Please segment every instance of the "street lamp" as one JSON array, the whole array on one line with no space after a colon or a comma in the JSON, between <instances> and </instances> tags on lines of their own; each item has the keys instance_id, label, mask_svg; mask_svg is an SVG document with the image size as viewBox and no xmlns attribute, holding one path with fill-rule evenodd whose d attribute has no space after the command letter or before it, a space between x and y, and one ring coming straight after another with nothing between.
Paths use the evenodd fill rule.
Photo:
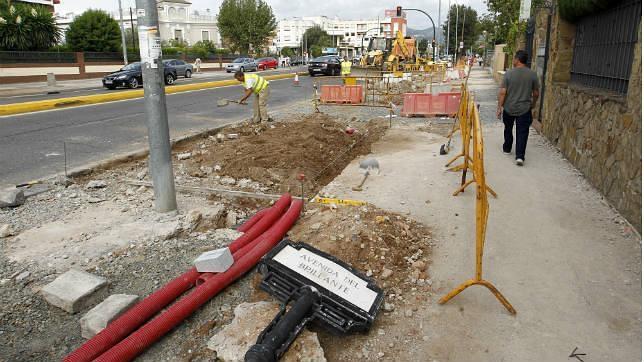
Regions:
<instances>
[{"instance_id":1,"label":"street lamp","mask_svg":"<svg viewBox=\"0 0 644 362\"><path fill-rule=\"evenodd\" d=\"M486 65L487 59L487 47L488 43L487 40L487 36L488 32L485 30L483 31L484 39L484 53L483 64Z\"/></svg>"},{"instance_id":2,"label":"street lamp","mask_svg":"<svg viewBox=\"0 0 644 362\"><path fill-rule=\"evenodd\" d=\"M430 15L426 12L422 10L413 8L404 8L398 7L397 10L397 16L402 16L402 11L415 11L420 12L427 16L430 20L432 24L433 29L432 50L432 61L436 60L435 59L435 52L436 45L435 47L436 42L435 37L436 33L435 32L435 25L433 20Z\"/></svg>"}]
</instances>

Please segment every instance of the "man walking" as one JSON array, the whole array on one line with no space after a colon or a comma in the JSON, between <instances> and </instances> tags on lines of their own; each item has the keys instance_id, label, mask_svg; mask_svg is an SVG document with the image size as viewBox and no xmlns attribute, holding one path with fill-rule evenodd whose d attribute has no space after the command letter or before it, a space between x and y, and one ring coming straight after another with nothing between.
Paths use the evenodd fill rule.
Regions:
<instances>
[{"instance_id":1,"label":"man walking","mask_svg":"<svg viewBox=\"0 0 644 362\"><path fill-rule=\"evenodd\" d=\"M517 166L523 166L525 159L525 153L529 132L529 128L532 122L532 115L531 110L534 107L539 96L539 84L537 74L526 66L528 55L524 50L518 50L513 59L513 69L507 71L504 76L502 85L499 91L498 98L497 118L502 118L505 127L504 132L503 152L510 155L513 143L513 127L516 122L516 141L515 156Z\"/></svg>"},{"instance_id":2,"label":"man walking","mask_svg":"<svg viewBox=\"0 0 644 362\"><path fill-rule=\"evenodd\" d=\"M253 94L255 94L254 110L253 123L259 123L263 121L271 121L268 115L267 108L267 101L270 93L269 88L269 82L262 77L256 74L246 74L240 70L235 73L235 79L243 84L242 85L246 90L243 96L239 102L241 104L245 104L245 101Z\"/></svg>"}]
</instances>

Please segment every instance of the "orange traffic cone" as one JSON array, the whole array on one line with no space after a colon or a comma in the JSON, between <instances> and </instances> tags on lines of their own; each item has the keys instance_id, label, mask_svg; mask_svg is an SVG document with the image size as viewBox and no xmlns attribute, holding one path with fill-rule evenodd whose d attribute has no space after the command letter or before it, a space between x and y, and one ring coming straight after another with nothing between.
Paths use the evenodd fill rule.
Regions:
<instances>
[{"instance_id":1,"label":"orange traffic cone","mask_svg":"<svg viewBox=\"0 0 644 362\"><path fill-rule=\"evenodd\" d=\"M293 86L300 86L299 81L299 76L296 72L293 82Z\"/></svg>"}]
</instances>

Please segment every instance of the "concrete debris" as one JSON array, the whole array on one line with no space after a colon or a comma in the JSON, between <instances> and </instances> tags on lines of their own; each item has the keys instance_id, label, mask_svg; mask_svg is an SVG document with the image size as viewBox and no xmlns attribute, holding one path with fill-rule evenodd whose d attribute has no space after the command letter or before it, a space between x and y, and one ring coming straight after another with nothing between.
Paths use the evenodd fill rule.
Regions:
<instances>
[{"instance_id":1,"label":"concrete debris","mask_svg":"<svg viewBox=\"0 0 644 362\"><path fill-rule=\"evenodd\" d=\"M14 235L15 232L11 226L12 225L6 224L2 224L4 225L0 225L0 238L5 238Z\"/></svg>"},{"instance_id":2,"label":"concrete debris","mask_svg":"<svg viewBox=\"0 0 644 362\"><path fill-rule=\"evenodd\" d=\"M198 209L194 209L190 211L189 211L184 218L184 229L191 231L195 230L198 225L202 219L202 214L200 210Z\"/></svg>"},{"instance_id":3,"label":"concrete debris","mask_svg":"<svg viewBox=\"0 0 644 362\"><path fill-rule=\"evenodd\" d=\"M233 229L225 228L215 229L212 235L212 239L217 245L221 245L228 244L243 235L243 233Z\"/></svg>"},{"instance_id":4,"label":"concrete debris","mask_svg":"<svg viewBox=\"0 0 644 362\"><path fill-rule=\"evenodd\" d=\"M61 275L41 289L41 293L47 302L70 313L75 313L103 298L107 291L108 283L106 279L80 270L72 269Z\"/></svg>"},{"instance_id":5,"label":"concrete debris","mask_svg":"<svg viewBox=\"0 0 644 362\"><path fill-rule=\"evenodd\" d=\"M81 336L84 338L89 339L93 337L101 331L111 322L125 312L138 301L139 297L137 295L115 294L110 296L102 302L90 310L80 319L81 331Z\"/></svg>"},{"instance_id":6,"label":"concrete debris","mask_svg":"<svg viewBox=\"0 0 644 362\"><path fill-rule=\"evenodd\" d=\"M222 185L229 185L231 186L236 184L236 180L234 178L227 176L223 176L225 177L221 177L219 181Z\"/></svg>"},{"instance_id":7,"label":"concrete debris","mask_svg":"<svg viewBox=\"0 0 644 362\"><path fill-rule=\"evenodd\" d=\"M426 270L425 269L426 265L425 262L419 260L412 263L412 268L416 269L420 271Z\"/></svg>"},{"instance_id":8,"label":"concrete debris","mask_svg":"<svg viewBox=\"0 0 644 362\"><path fill-rule=\"evenodd\" d=\"M67 187L73 184L72 180L69 178L63 175L62 175L55 178L54 177L53 184L55 185L59 185L65 187Z\"/></svg>"},{"instance_id":9,"label":"concrete debris","mask_svg":"<svg viewBox=\"0 0 644 362\"><path fill-rule=\"evenodd\" d=\"M234 260L229 248L227 247L222 248L202 253L193 263L199 273L207 272L214 273L222 273L232 266Z\"/></svg>"},{"instance_id":10,"label":"concrete debris","mask_svg":"<svg viewBox=\"0 0 644 362\"><path fill-rule=\"evenodd\" d=\"M140 180L142 180L146 177L148 172L147 169L145 169L137 173L136 178Z\"/></svg>"},{"instance_id":11,"label":"concrete debris","mask_svg":"<svg viewBox=\"0 0 644 362\"><path fill-rule=\"evenodd\" d=\"M393 273L393 271L389 269L385 268L384 268L381 274L381 278L384 279L386 279L390 277Z\"/></svg>"},{"instance_id":12,"label":"concrete debris","mask_svg":"<svg viewBox=\"0 0 644 362\"><path fill-rule=\"evenodd\" d=\"M177 159L180 160L186 160L191 158L192 154L189 152L185 153L177 154Z\"/></svg>"},{"instance_id":13,"label":"concrete debris","mask_svg":"<svg viewBox=\"0 0 644 362\"><path fill-rule=\"evenodd\" d=\"M91 197L87 199L88 203L100 203L105 201L107 200L103 198Z\"/></svg>"},{"instance_id":14,"label":"concrete debris","mask_svg":"<svg viewBox=\"0 0 644 362\"><path fill-rule=\"evenodd\" d=\"M0 191L0 208L11 207L16 207L24 204L25 200L25 196L23 191L18 189L10 189L8 190Z\"/></svg>"},{"instance_id":15,"label":"concrete debris","mask_svg":"<svg viewBox=\"0 0 644 362\"><path fill-rule=\"evenodd\" d=\"M237 139L239 138L239 134L235 133L229 133L231 134L227 134L227 138L232 140L233 139Z\"/></svg>"},{"instance_id":16,"label":"concrete debris","mask_svg":"<svg viewBox=\"0 0 644 362\"><path fill-rule=\"evenodd\" d=\"M232 211L229 211L226 216L226 227L230 228L236 225L237 223L238 216L236 212Z\"/></svg>"},{"instance_id":17,"label":"concrete debris","mask_svg":"<svg viewBox=\"0 0 644 362\"><path fill-rule=\"evenodd\" d=\"M107 187L107 183L105 181L101 180L90 180L86 185L86 189L99 189Z\"/></svg>"},{"instance_id":18,"label":"concrete debris","mask_svg":"<svg viewBox=\"0 0 644 362\"><path fill-rule=\"evenodd\" d=\"M242 303L235 308L233 321L222 329L208 341L208 348L216 352L216 358L225 362L243 361L246 351L256 342L257 338L262 331L272 320L279 310L279 304L270 302L259 302L257 303ZM316 333L304 329L280 360L284 362L309 361L321 362L326 361Z\"/></svg>"},{"instance_id":19,"label":"concrete debris","mask_svg":"<svg viewBox=\"0 0 644 362\"><path fill-rule=\"evenodd\" d=\"M385 302L384 305L384 311L388 312L392 312L395 308L394 304L389 303Z\"/></svg>"},{"instance_id":20,"label":"concrete debris","mask_svg":"<svg viewBox=\"0 0 644 362\"><path fill-rule=\"evenodd\" d=\"M319 223L315 223L310 226L310 229L314 231L316 231L320 229L322 225L318 222Z\"/></svg>"},{"instance_id":21,"label":"concrete debris","mask_svg":"<svg viewBox=\"0 0 644 362\"><path fill-rule=\"evenodd\" d=\"M25 271L19 274L15 277L15 281L19 283L24 281L32 274L28 271Z\"/></svg>"}]
</instances>

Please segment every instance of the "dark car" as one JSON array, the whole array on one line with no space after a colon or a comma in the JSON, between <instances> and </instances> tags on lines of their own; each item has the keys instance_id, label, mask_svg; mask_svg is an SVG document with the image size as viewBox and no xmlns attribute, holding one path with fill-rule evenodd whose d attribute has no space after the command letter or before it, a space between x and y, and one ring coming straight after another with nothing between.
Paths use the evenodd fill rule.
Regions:
<instances>
[{"instance_id":1,"label":"dark car","mask_svg":"<svg viewBox=\"0 0 644 362\"><path fill-rule=\"evenodd\" d=\"M187 78L191 78L193 71L193 65L182 60L174 59L163 60L165 68L174 68L176 72L176 75L181 76Z\"/></svg>"},{"instance_id":2,"label":"dark car","mask_svg":"<svg viewBox=\"0 0 644 362\"><path fill-rule=\"evenodd\" d=\"M127 87L133 89L137 88L140 85L142 85L142 71L140 62L135 62L127 65L120 69L119 71L109 74L102 79L103 86L109 89L114 89L118 87ZM177 78L177 74L175 69L167 67L164 67L164 80L166 85L170 85L174 83Z\"/></svg>"},{"instance_id":3,"label":"dark car","mask_svg":"<svg viewBox=\"0 0 644 362\"><path fill-rule=\"evenodd\" d=\"M308 70L310 75L314 76L317 74L323 74L333 76L340 75L341 71L341 62L339 57L334 55L329 56L322 56L311 60L308 65Z\"/></svg>"},{"instance_id":4,"label":"dark car","mask_svg":"<svg viewBox=\"0 0 644 362\"><path fill-rule=\"evenodd\" d=\"M266 58L261 58L256 60L256 61L258 65L258 69L260 70L277 69L279 64L278 63L277 59L270 57L264 57Z\"/></svg>"}]
</instances>

